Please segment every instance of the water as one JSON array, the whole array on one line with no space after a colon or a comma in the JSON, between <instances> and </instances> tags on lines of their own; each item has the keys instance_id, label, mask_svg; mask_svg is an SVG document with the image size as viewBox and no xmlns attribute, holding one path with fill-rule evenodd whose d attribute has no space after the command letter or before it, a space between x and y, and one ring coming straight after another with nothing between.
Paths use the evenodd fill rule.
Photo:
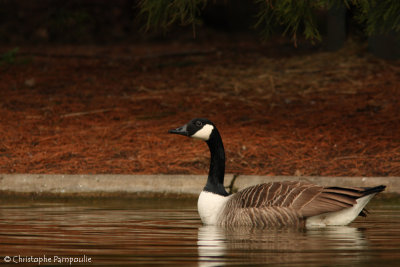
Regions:
<instances>
[{"instance_id":1,"label":"water","mask_svg":"<svg viewBox=\"0 0 400 267\"><path fill-rule=\"evenodd\" d=\"M0 202L0 263L7 261L21 263L32 262L56 265L68 265L71 260L76 262L70 265L105 265L132 264L147 265L151 264L195 266L215 266L239 264L247 265L306 266L400 266L400 201L374 201L370 207L370 215L366 218L360 218L349 226L307 230L303 229L257 229L251 228L229 229L201 225L196 209L196 200L152 200L148 199L102 200L62 200L11 201L3 199Z\"/></svg>"}]
</instances>

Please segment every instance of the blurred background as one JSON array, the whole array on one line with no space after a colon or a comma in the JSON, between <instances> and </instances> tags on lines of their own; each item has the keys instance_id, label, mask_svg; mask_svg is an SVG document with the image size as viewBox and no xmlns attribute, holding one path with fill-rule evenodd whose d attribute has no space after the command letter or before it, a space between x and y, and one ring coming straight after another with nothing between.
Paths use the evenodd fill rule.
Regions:
<instances>
[{"instance_id":1,"label":"blurred background","mask_svg":"<svg viewBox=\"0 0 400 267\"><path fill-rule=\"evenodd\" d=\"M22 1L0 0L0 158L0 173L123 173L127 174L190 173L202 174L208 172L208 152L205 144L168 135L167 130L181 125L195 117L206 117L215 122L224 140L227 156L227 172L242 174L363 176L396 176L400 174L400 87L400 5L398 1L290 1L241 0L211 1L200 0L142 1L88 1Z\"/></svg>"}]
</instances>

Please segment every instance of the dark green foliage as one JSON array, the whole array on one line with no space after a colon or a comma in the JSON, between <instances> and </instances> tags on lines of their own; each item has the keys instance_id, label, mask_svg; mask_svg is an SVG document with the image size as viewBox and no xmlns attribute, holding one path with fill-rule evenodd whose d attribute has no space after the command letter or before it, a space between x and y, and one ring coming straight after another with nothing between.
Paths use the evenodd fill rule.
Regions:
<instances>
[{"instance_id":1,"label":"dark green foliage","mask_svg":"<svg viewBox=\"0 0 400 267\"><path fill-rule=\"evenodd\" d=\"M199 17L201 9L204 8L208 1L206 0L142 0L139 4L141 8L141 14L147 16L146 26L146 30L153 29L161 29L165 30L174 23L178 22L182 25L192 24L195 33L195 26L200 23Z\"/></svg>"},{"instance_id":2,"label":"dark green foliage","mask_svg":"<svg viewBox=\"0 0 400 267\"><path fill-rule=\"evenodd\" d=\"M19 50L18 46L1 55L0 56L0 66L5 65L9 65L14 64L16 60L16 56Z\"/></svg>"},{"instance_id":3,"label":"dark green foliage","mask_svg":"<svg viewBox=\"0 0 400 267\"><path fill-rule=\"evenodd\" d=\"M356 17L357 21L364 25L366 33L369 35L391 31L400 32L400 1L396 0L253 0L259 11L256 15L257 19L255 26L261 31L262 36L267 37L278 27L283 27L283 33L291 35L295 44L299 31L307 39L312 41L321 39L315 16L316 11L325 10L336 6L343 5L349 9L351 8L355 9ZM141 10L141 14L146 17L146 30L153 29L161 29L165 30L173 24L178 22L182 25L192 24L194 30L196 25L201 23L200 16L208 1L204 0L143 0L138 4ZM224 2L229 5L229 0ZM210 1L210 4L215 3L215 1Z\"/></svg>"},{"instance_id":4,"label":"dark green foliage","mask_svg":"<svg viewBox=\"0 0 400 267\"><path fill-rule=\"evenodd\" d=\"M261 29L262 36L268 37L271 33L271 29L273 29L275 25L280 25L284 27L284 34L290 33L295 43L297 39L297 33L301 27L304 35L307 39L314 40L321 40L321 37L316 25L316 19L313 10L324 8L326 5L325 1L299 0L273 0L269 1L263 0L254 0L259 6L258 20L255 26Z\"/></svg>"},{"instance_id":5,"label":"dark green foliage","mask_svg":"<svg viewBox=\"0 0 400 267\"><path fill-rule=\"evenodd\" d=\"M354 0L353 3L357 8L356 18L361 24L365 25L365 30L368 35L387 33L391 31L400 32L400 1L396 0Z\"/></svg>"}]
</instances>

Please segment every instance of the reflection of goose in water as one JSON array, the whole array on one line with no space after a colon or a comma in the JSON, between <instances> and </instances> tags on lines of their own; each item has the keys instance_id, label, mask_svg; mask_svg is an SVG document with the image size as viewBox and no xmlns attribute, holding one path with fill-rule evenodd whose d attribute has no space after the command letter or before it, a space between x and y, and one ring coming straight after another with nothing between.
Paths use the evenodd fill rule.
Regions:
<instances>
[{"instance_id":1,"label":"reflection of goose in water","mask_svg":"<svg viewBox=\"0 0 400 267\"><path fill-rule=\"evenodd\" d=\"M334 187L325 187L303 182L276 182L251 186L231 195L226 192L223 184L225 168L225 153L221 137L216 127L211 121L204 119L194 119L187 124L169 132L203 140L208 144L211 155L209 174L207 182L199 197L198 204L198 211L203 223L209 225L241 226L239 225L276 227L283 226L312 226L345 225L350 224L358 215L365 216L364 208L375 194L385 189L384 185L368 188L356 187L352 188Z\"/></svg>"},{"instance_id":2,"label":"reflection of goose in water","mask_svg":"<svg viewBox=\"0 0 400 267\"><path fill-rule=\"evenodd\" d=\"M306 229L288 228L266 229L242 226L233 228L229 227L205 225L199 228L198 235L198 242L199 266L216 266L236 264L277 264L301 262L304 264L310 263L327 264L334 262L338 264L343 264L355 261L365 260L369 257L364 252L368 245L368 243L359 229L347 226L332 226L321 228ZM331 258L337 256L341 258ZM241 262L236 261L241 258Z\"/></svg>"},{"instance_id":3,"label":"reflection of goose in water","mask_svg":"<svg viewBox=\"0 0 400 267\"><path fill-rule=\"evenodd\" d=\"M199 259L199 266L220 266L224 263L227 263L225 258L227 246L226 233L226 229L222 228L223 227L208 225L210 226L200 226L198 233L198 242L197 240Z\"/></svg>"}]
</instances>

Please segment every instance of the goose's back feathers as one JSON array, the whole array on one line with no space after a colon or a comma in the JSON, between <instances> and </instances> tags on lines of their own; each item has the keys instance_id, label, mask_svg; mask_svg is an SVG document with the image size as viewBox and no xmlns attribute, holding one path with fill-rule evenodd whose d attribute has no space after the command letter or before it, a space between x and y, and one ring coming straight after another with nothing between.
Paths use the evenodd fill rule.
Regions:
<instances>
[{"instance_id":1,"label":"goose's back feathers","mask_svg":"<svg viewBox=\"0 0 400 267\"><path fill-rule=\"evenodd\" d=\"M252 186L240 191L232 196L227 202L221 217L220 224L225 225L246 225L269 226L304 225L306 219L313 216L337 212L354 206L359 198L382 191L385 187L360 188L324 187L308 183L296 181L287 181L283 182L278 182L266 183ZM354 215L365 215L362 208Z\"/></svg>"}]
</instances>

